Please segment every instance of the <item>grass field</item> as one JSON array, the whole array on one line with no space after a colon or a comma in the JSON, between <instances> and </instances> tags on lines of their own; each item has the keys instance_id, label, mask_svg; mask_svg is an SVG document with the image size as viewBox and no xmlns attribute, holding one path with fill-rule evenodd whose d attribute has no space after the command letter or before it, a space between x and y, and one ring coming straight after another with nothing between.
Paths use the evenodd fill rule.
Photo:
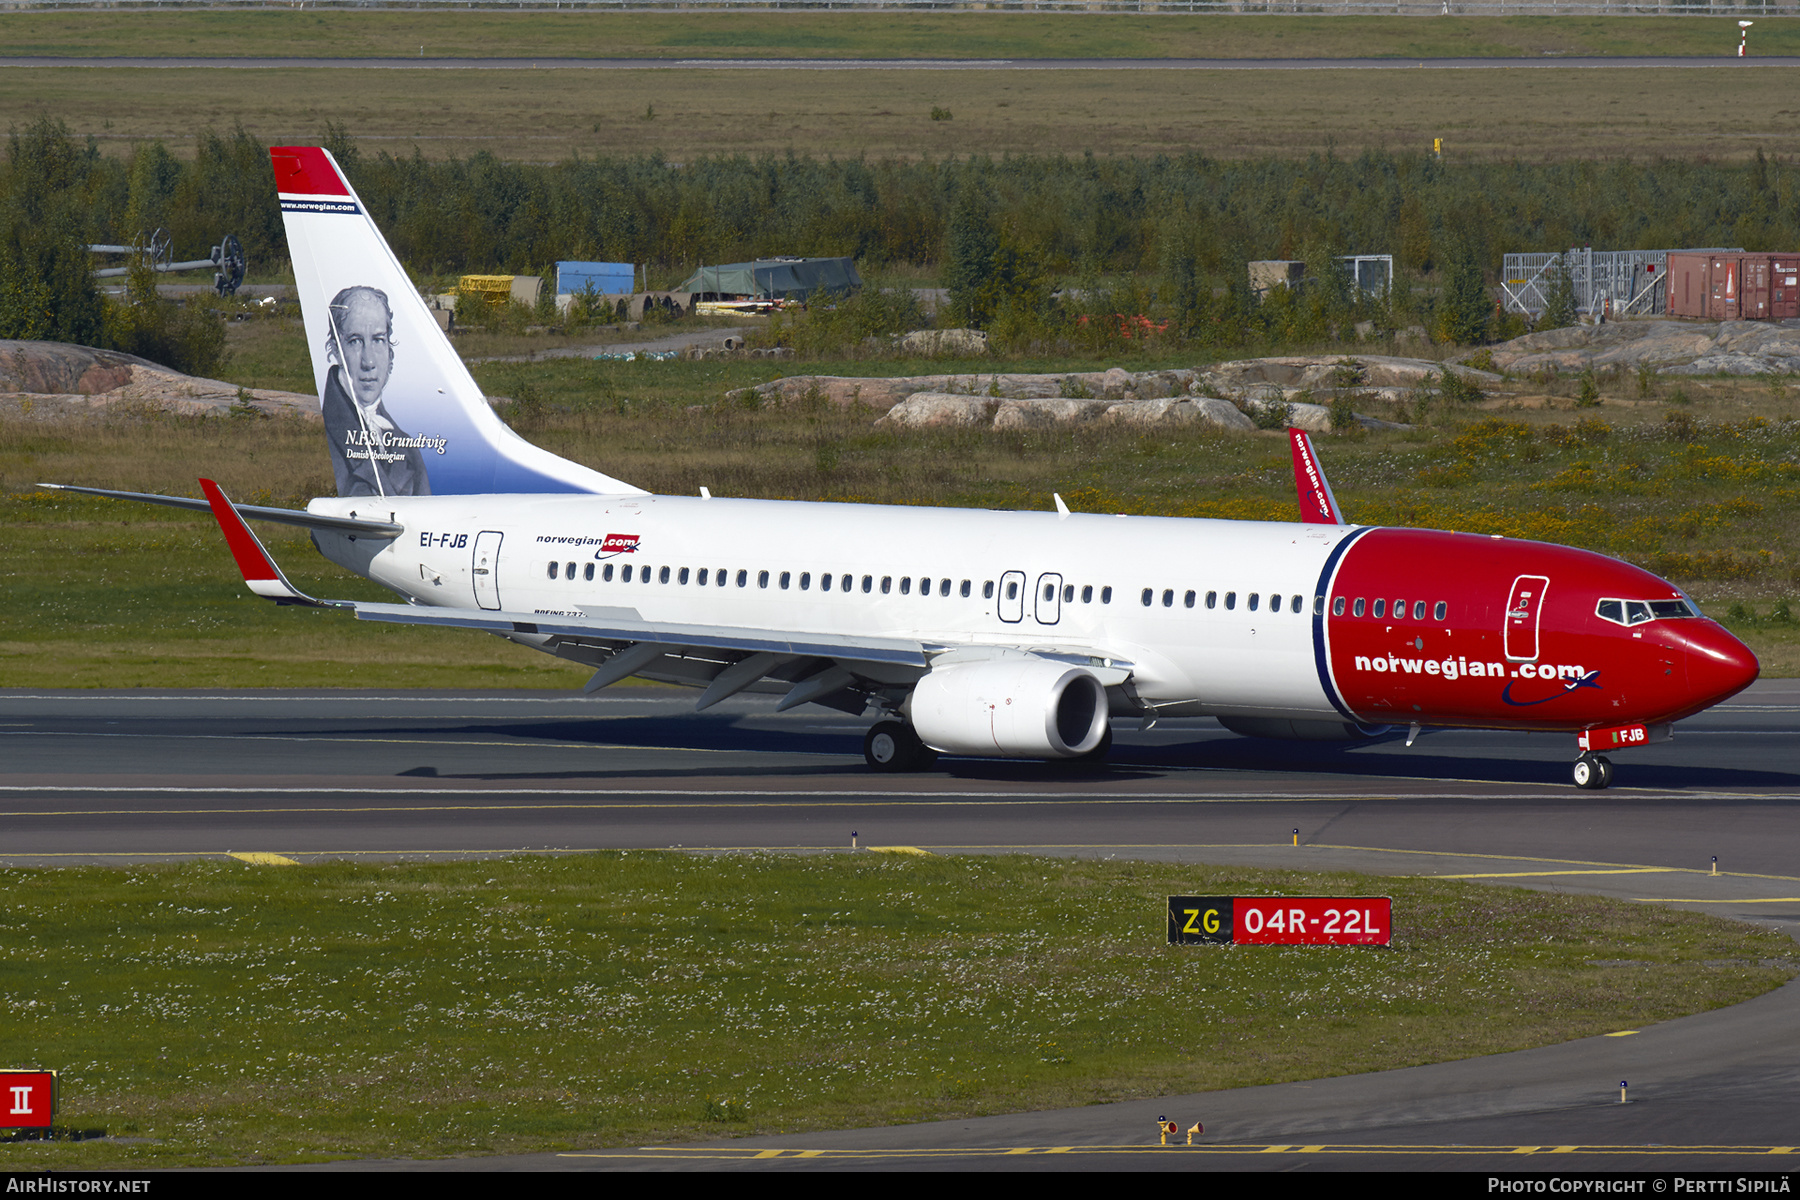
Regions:
<instances>
[{"instance_id":1,"label":"grass field","mask_svg":"<svg viewBox=\"0 0 1800 1200\"><path fill-rule=\"evenodd\" d=\"M397 1156L444 1157L725 1138L1079 1105L1408 1066L1603 1034L1741 1001L1780 985L1796 969L1793 942L1779 933L1691 913L1604 900L1448 882L1110 862L860 855L710 857L632 852L428 865L189 863L173 867L0 871L0 1051L8 1062L61 1069L62 1124L119 1140L0 1145L0 1169L213 1165ZM1393 948L1167 947L1167 895L1392 895Z\"/></svg>"},{"instance_id":2,"label":"grass field","mask_svg":"<svg viewBox=\"0 0 1800 1200\"><path fill-rule=\"evenodd\" d=\"M169 510L36 491L42 480L192 495L203 471L244 502L297 506L332 489L318 425L296 421L127 415L88 424L48 423L15 407L0 416L0 678L14 686L576 686L582 670L481 634L359 623L332 612L276 608L247 595L209 520ZM1789 608L1800 591L1800 471L1790 451L1800 424L1800 391L1785 382L1600 379L1601 405L1577 409L1578 381L1516 382L1482 408L1455 406L1407 410L1418 429L1323 441L1320 453L1351 520L1486 532L1578 545L1623 557L1678 581L1758 652L1767 675L1800 675L1800 623ZM1080 427L1021 433L889 430L872 426L873 413L825 407L770 410L722 401L726 392L790 373L905 374L991 371L992 363L887 359L790 364L764 361L604 363L564 360L477 364L474 374L489 394L521 400L510 416L526 436L566 456L657 492L893 503L1048 510L1055 490L1080 510L1277 520L1296 518L1289 453L1281 436ZM233 333L241 356L222 373L243 382L309 390L295 321ZM271 549L303 589L334 598L388 599L382 590L323 561L298 530L266 530ZM1192 354L1153 351L1104 363L1134 368L1195 365ZM1093 361L1050 359L1006 363L1007 370L1094 368Z\"/></svg>"},{"instance_id":3,"label":"grass field","mask_svg":"<svg viewBox=\"0 0 1800 1200\"><path fill-rule=\"evenodd\" d=\"M1199 153L1222 158L1428 148L1441 136L1451 159L1599 159L1628 156L1750 158L1759 148L1777 154L1800 134L1800 106L1769 99L1785 93L1787 71L1754 66L1736 70L1435 71L1131 72L811 71L795 78L736 71L458 71L454 75L381 70L0 69L0 109L23 121L49 114L109 154L149 140L189 154L199 131L242 126L270 144L315 143L329 121L342 125L367 152L438 157L488 152L507 159L556 162L572 156L660 154L677 162L710 155L800 154L915 159L1005 153L1132 155ZM951 112L949 120L931 120L934 107Z\"/></svg>"},{"instance_id":4,"label":"grass field","mask_svg":"<svg viewBox=\"0 0 1800 1200\"><path fill-rule=\"evenodd\" d=\"M0 43L8 56L197 56L432 57L757 58L1070 58L1539 57L1545 55L1732 55L1738 38L1731 11L1715 17L1430 17L1048 13L745 12L607 13L460 11L448 8L418 11L201 11L13 12L0 14ZM1751 44L1757 55L1800 54L1800 19L1759 17Z\"/></svg>"}]
</instances>

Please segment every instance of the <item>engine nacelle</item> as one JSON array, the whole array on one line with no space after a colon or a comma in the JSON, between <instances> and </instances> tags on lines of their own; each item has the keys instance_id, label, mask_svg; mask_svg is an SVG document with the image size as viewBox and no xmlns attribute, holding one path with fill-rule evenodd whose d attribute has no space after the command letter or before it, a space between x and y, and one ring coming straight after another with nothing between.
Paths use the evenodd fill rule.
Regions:
<instances>
[{"instance_id":1,"label":"engine nacelle","mask_svg":"<svg viewBox=\"0 0 1800 1200\"><path fill-rule=\"evenodd\" d=\"M946 753L1033 758L1071 758L1098 748L1108 729L1108 703L1104 685L1091 671L1050 660L1023 656L936 666L918 681L911 698L910 713L914 729L927 746Z\"/></svg>"},{"instance_id":2,"label":"engine nacelle","mask_svg":"<svg viewBox=\"0 0 1800 1200\"><path fill-rule=\"evenodd\" d=\"M1389 731L1388 725L1364 725L1339 721L1227 716L1217 718L1226 729L1243 736L1292 740L1323 741L1360 741L1379 736Z\"/></svg>"}]
</instances>

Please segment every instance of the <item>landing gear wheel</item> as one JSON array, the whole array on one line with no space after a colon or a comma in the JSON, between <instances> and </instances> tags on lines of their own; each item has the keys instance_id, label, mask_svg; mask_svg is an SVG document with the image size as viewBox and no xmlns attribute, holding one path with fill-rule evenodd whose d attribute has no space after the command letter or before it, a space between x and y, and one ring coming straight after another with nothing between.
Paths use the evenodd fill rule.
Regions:
<instances>
[{"instance_id":1,"label":"landing gear wheel","mask_svg":"<svg viewBox=\"0 0 1800 1200\"><path fill-rule=\"evenodd\" d=\"M866 734L864 747L865 759L871 770L887 773L914 772L928 769L935 764L937 752L924 745L910 726L898 721L887 720L876 723Z\"/></svg>"},{"instance_id":2,"label":"landing gear wheel","mask_svg":"<svg viewBox=\"0 0 1800 1200\"><path fill-rule=\"evenodd\" d=\"M1598 790L1606 788L1612 780L1612 766L1610 761L1601 756L1583 754L1574 765L1573 776L1576 787L1587 790Z\"/></svg>"}]
</instances>

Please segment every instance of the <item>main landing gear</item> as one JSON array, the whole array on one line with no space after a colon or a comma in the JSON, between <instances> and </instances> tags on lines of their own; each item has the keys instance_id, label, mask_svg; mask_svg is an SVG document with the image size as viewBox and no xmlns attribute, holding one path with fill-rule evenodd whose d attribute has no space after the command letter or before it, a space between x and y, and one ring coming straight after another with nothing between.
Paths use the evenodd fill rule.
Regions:
<instances>
[{"instance_id":1,"label":"main landing gear","mask_svg":"<svg viewBox=\"0 0 1800 1200\"><path fill-rule=\"evenodd\" d=\"M910 725L894 720L883 720L874 725L866 734L864 747L865 759L871 770L887 773L913 772L928 770L936 763L938 752L924 745Z\"/></svg>"},{"instance_id":2,"label":"main landing gear","mask_svg":"<svg viewBox=\"0 0 1800 1200\"><path fill-rule=\"evenodd\" d=\"M1606 757L1584 752L1576 762L1573 769L1573 778L1577 787L1588 790L1599 790L1609 787L1613 779L1613 765Z\"/></svg>"}]
</instances>

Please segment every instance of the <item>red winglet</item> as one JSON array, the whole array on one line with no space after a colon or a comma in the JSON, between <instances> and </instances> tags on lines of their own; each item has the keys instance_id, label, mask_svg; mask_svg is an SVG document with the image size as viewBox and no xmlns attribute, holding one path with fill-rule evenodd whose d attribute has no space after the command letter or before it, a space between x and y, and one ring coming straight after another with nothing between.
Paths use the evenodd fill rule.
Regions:
<instances>
[{"instance_id":1,"label":"red winglet","mask_svg":"<svg viewBox=\"0 0 1800 1200\"><path fill-rule=\"evenodd\" d=\"M199 482L249 589L257 595L275 600L315 604L319 603L292 586L218 485L213 480L201 478Z\"/></svg>"},{"instance_id":2,"label":"red winglet","mask_svg":"<svg viewBox=\"0 0 1800 1200\"><path fill-rule=\"evenodd\" d=\"M1289 431L1302 522L1336 525L1346 524L1307 435L1303 430L1290 427Z\"/></svg>"},{"instance_id":3,"label":"red winglet","mask_svg":"<svg viewBox=\"0 0 1800 1200\"><path fill-rule=\"evenodd\" d=\"M330 156L321 147L272 147L270 151L279 194L315 196L324 195L347 196L351 193Z\"/></svg>"}]
</instances>

